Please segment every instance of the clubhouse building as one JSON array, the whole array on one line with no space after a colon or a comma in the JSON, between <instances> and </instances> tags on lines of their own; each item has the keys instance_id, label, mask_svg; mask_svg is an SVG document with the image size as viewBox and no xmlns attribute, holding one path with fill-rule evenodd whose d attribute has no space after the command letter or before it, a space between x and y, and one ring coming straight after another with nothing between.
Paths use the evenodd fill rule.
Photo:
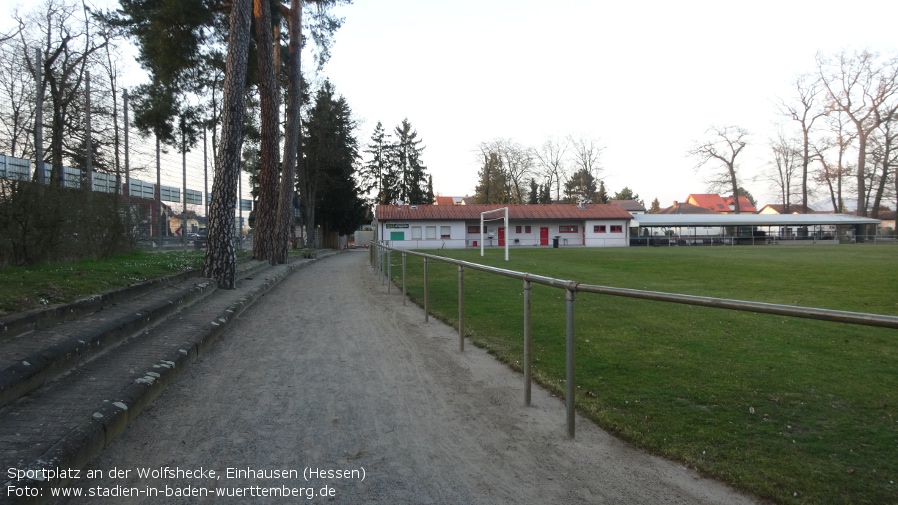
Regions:
<instances>
[{"instance_id":1,"label":"clubhouse building","mask_svg":"<svg viewBox=\"0 0 898 505\"><path fill-rule=\"evenodd\" d=\"M714 245L802 243L840 243L853 242L856 231L866 226L875 229L880 220L840 214L787 215L771 214L634 214L618 204L555 204L533 205L472 204L438 205L420 204L416 205L378 205L375 210L374 226L376 239L396 248L409 249L432 249L480 247L481 242L488 247L530 247L623 247L634 245ZM483 212L489 212L484 221L481 234L481 217ZM504 220L506 206L508 210L508 227Z\"/></svg>"},{"instance_id":2,"label":"clubhouse building","mask_svg":"<svg viewBox=\"0 0 898 505\"><path fill-rule=\"evenodd\" d=\"M509 246L550 247L557 246L624 247L628 245L630 213L618 204L579 204L513 205L485 204L457 205L422 205L377 205L375 212L375 227L378 239L394 247L408 249L431 249L479 247L482 239L485 246L505 246L507 240ZM493 211L487 217L482 235L480 229L481 213ZM508 230L504 222L504 212L498 210L508 207Z\"/></svg>"}]
</instances>

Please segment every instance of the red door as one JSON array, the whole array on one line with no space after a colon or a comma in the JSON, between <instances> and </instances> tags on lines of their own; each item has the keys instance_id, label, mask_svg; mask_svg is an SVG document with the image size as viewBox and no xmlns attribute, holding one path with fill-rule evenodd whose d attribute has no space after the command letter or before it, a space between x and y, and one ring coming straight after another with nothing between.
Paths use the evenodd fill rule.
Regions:
<instances>
[{"instance_id":1,"label":"red door","mask_svg":"<svg viewBox=\"0 0 898 505\"><path fill-rule=\"evenodd\" d=\"M548 246L549 244L549 228L547 227L541 227L540 230L540 245L543 246Z\"/></svg>"},{"instance_id":2,"label":"red door","mask_svg":"<svg viewBox=\"0 0 898 505\"><path fill-rule=\"evenodd\" d=\"M505 230L507 230L503 227L499 227L498 230L498 246L503 247L505 246Z\"/></svg>"}]
</instances>

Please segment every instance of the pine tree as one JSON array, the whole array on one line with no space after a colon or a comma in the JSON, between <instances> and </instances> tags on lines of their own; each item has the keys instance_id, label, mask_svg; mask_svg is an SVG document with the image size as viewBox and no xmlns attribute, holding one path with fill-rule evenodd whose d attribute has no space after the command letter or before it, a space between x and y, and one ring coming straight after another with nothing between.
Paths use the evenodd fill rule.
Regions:
<instances>
[{"instance_id":1,"label":"pine tree","mask_svg":"<svg viewBox=\"0 0 898 505\"><path fill-rule=\"evenodd\" d=\"M375 189L374 203L379 204L387 204L394 203L398 200L397 181L390 159L392 152L388 134L384 131L382 124L379 120L365 152L370 156L370 160L364 166L360 174L361 190L366 194Z\"/></svg>"},{"instance_id":2,"label":"pine tree","mask_svg":"<svg viewBox=\"0 0 898 505\"><path fill-rule=\"evenodd\" d=\"M585 169L580 169L572 175L570 179L565 184L565 194L567 203L576 203L580 197L595 203L607 203L607 196L604 192L604 184L601 185L601 190L597 191L595 179L590 172Z\"/></svg>"},{"instance_id":3,"label":"pine tree","mask_svg":"<svg viewBox=\"0 0 898 505\"><path fill-rule=\"evenodd\" d=\"M398 180L398 192L399 200L412 204L419 204L432 203L432 199L428 202L426 191L426 167L422 164L421 157L424 147L420 147L422 141L417 139L417 131L413 129L406 117L395 129L396 141L392 146L393 162Z\"/></svg>"},{"instance_id":4,"label":"pine tree","mask_svg":"<svg viewBox=\"0 0 898 505\"><path fill-rule=\"evenodd\" d=\"M506 176L502 160L496 152L484 153L484 163L479 173L479 183L475 189L474 202L482 204L503 203L508 203L507 192Z\"/></svg>"},{"instance_id":5,"label":"pine tree","mask_svg":"<svg viewBox=\"0 0 898 505\"><path fill-rule=\"evenodd\" d=\"M540 195L540 189L535 180L535 178L531 178L530 185L530 189L528 199L528 204L538 204Z\"/></svg>"},{"instance_id":6,"label":"pine tree","mask_svg":"<svg viewBox=\"0 0 898 505\"><path fill-rule=\"evenodd\" d=\"M328 246L335 247L334 239L337 234L350 234L361 223L365 215L365 204L355 180L355 163L358 158L358 143L354 136L356 125L351 116L351 109L343 96L336 97L333 86L326 82L318 92L307 122L308 133L304 147L305 162L314 183L301 195L304 201L313 202L314 212L303 214L306 230L314 230L320 223Z\"/></svg>"}]
</instances>

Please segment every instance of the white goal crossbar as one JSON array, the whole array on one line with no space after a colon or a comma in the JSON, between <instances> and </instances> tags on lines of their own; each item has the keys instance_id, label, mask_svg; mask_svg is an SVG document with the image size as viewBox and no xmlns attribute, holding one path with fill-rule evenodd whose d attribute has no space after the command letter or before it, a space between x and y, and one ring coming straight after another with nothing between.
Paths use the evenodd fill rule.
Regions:
<instances>
[{"instance_id":1,"label":"white goal crossbar","mask_svg":"<svg viewBox=\"0 0 898 505\"><path fill-rule=\"evenodd\" d=\"M505 255L505 261L509 261L509 243L508 234L509 228L508 207L501 208L487 211L481 213L480 226L480 242L481 256L484 256L484 221L490 221L504 219L504 225L505 235L504 239ZM504 211L504 217L488 218L485 217L485 215Z\"/></svg>"}]
</instances>

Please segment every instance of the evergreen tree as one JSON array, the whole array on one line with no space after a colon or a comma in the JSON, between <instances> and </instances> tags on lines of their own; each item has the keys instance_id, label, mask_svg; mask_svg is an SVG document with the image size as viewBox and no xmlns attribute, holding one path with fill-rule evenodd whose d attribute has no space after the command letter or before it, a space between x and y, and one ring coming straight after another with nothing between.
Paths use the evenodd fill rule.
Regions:
<instances>
[{"instance_id":1,"label":"evergreen tree","mask_svg":"<svg viewBox=\"0 0 898 505\"><path fill-rule=\"evenodd\" d=\"M609 200L605 186L603 181L600 180L599 187L593 200L594 203L607 204Z\"/></svg>"},{"instance_id":2,"label":"evergreen tree","mask_svg":"<svg viewBox=\"0 0 898 505\"><path fill-rule=\"evenodd\" d=\"M314 203L314 212L303 217L307 230L315 230L320 223L329 246L334 246L333 238L338 234L349 234L361 224L365 215L365 204L355 180L355 163L359 157L357 141L354 136L356 124L351 117L351 109L343 96L335 96L334 87L326 81L316 95L315 102L307 121L307 134L304 147L305 161L310 177L314 184L302 195L303 199Z\"/></svg>"},{"instance_id":3,"label":"evergreen tree","mask_svg":"<svg viewBox=\"0 0 898 505\"><path fill-rule=\"evenodd\" d=\"M388 134L384 130L382 124L379 120L365 152L370 155L370 160L364 166L360 173L361 189L365 195L375 189L374 203L379 204L395 203L398 199L398 181L390 159L392 152Z\"/></svg>"},{"instance_id":4,"label":"evergreen tree","mask_svg":"<svg viewBox=\"0 0 898 505\"><path fill-rule=\"evenodd\" d=\"M580 169L573 174L569 180L565 183L565 194L567 203L575 203L581 198L597 203L605 203L607 197L604 193L604 185L601 186L601 194L597 191L596 184L596 180L588 170L584 169ZM604 197L605 201L599 201Z\"/></svg>"},{"instance_id":5,"label":"evergreen tree","mask_svg":"<svg viewBox=\"0 0 898 505\"><path fill-rule=\"evenodd\" d=\"M552 198L551 194L552 186L551 181L547 181L542 187L539 200L539 204L552 204Z\"/></svg>"},{"instance_id":6,"label":"evergreen tree","mask_svg":"<svg viewBox=\"0 0 898 505\"><path fill-rule=\"evenodd\" d=\"M426 191L426 167L422 164L421 155L424 148L419 145L423 142L417 139L417 131L413 129L406 117L395 129L396 141L392 146L392 160L397 177L399 200L411 204L419 204L432 203L432 199L428 202Z\"/></svg>"},{"instance_id":7,"label":"evergreen tree","mask_svg":"<svg viewBox=\"0 0 898 505\"><path fill-rule=\"evenodd\" d=\"M633 200L640 201L638 194L634 193L631 189L625 186L621 191L615 193L612 199L615 200Z\"/></svg>"},{"instance_id":8,"label":"evergreen tree","mask_svg":"<svg viewBox=\"0 0 898 505\"><path fill-rule=\"evenodd\" d=\"M535 178L531 178L530 185L530 189L528 199L528 204L538 204L540 195L540 189L535 180Z\"/></svg>"},{"instance_id":9,"label":"evergreen tree","mask_svg":"<svg viewBox=\"0 0 898 505\"><path fill-rule=\"evenodd\" d=\"M474 202L482 204L503 203L508 203L506 176L502 160L498 153L494 152L484 153L484 164L479 173L479 183L475 189Z\"/></svg>"},{"instance_id":10,"label":"evergreen tree","mask_svg":"<svg viewBox=\"0 0 898 505\"><path fill-rule=\"evenodd\" d=\"M653 201L651 205L651 207L648 212L651 213L655 213L660 212L661 209L659 199L656 197Z\"/></svg>"}]
</instances>

